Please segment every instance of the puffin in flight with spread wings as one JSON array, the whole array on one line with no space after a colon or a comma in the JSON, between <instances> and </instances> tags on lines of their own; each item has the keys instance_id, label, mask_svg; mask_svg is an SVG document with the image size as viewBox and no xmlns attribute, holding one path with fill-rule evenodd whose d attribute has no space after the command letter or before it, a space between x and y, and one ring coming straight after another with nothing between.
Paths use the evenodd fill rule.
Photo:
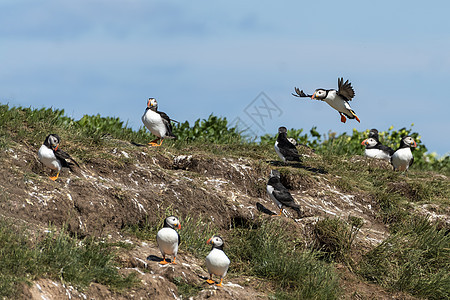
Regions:
<instances>
[{"instance_id":1,"label":"puffin in flight with spread wings","mask_svg":"<svg viewBox=\"0 0 450 300\"><path fill-rule=\"evenodd\" d=\"M346 117L350 119L356 119L359 123L360 121L358 117L350 106L348 101L351 101L355 94L354 90L350 82L347 79L344 83L343 78L338 78L338 90L332 89L324 89L320 88L315 90L315 92L311 95L306 94L301 90L295 86L295 93L296 94L292 93L293 96L298 97L310 97L308 98L324 101L336 110L338 111L341 116L341 122L346 123Z\"/></svg>"}]
</instances>

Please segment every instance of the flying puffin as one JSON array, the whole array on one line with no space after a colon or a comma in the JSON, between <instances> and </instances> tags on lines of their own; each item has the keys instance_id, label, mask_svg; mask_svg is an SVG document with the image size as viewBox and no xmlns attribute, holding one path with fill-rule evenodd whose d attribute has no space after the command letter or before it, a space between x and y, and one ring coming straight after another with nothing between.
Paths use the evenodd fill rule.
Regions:
<instances>
[{"instance_id":1,"label":"flying puffin","mask_svg":"<svg viewBox=\"0 0 450 300\"><path fill-rule=\"evenodd\" d=\"M278 132L278 136L276 141L274 145L275 150L277 154L283 162L290 161L295 161L300 162L300 156L296 147L293 143L288 140L287 135L287 131L286 127L279 127Z\"/></svg>"},{"instance_id":2,"label":"flying puffin","mask_svg":"<svg viewBox=\"0 0 450 300\"><path fill-rule=\"evenodd\" d=\"M60 141L60 137L56 134L49 134L45 139L43 145L39 148L38 153L38 157L39 161L47 167L57 172L55 176L50 176L49 178L54 181L58 178L60 172L63 167L69 168L73 172L72 166L75 164L80 167L78 163L67 153L59 149ZM69 158L72 162L65 161Z\"/></svg>"},{"instance_id":3,"label":"flying puffin","mask_svg":"<svg viewBox=\"0 0 450 300\"><path fill-rule=\"evenodd\" d=\"M223 250L224 242L222 238L217 235L215 235L209 239L208 238L207 244L212 244L212 249L205 259L208 272L210 276L206 283L210 284L214 284L216 282L212 278L213 274L220 277L220 283L216 286L222 287L223 279L226 275L230 264L230 260L224 252Z\"/></svg>"},{"instance_id":4,"label":"flying puffin","mask_svg":"<svg viewBox=\"0 0 450 300\"><path fill-rule=\"evenodd\" d=\"M403 137L400 143L400 147L395 151L391 157L391 163L395 172L396 170L403 171L407 171L409 167L413 164L414 158L411 151L411 147L415 148L417 145L414 139L409 136L405 136L407 137Z\"/></svg>"},{"instance_id":5,"label":"flying puffin","mask_svg":"<svg viewBox=\"0 0 450 300\"><path fill-rule=\"evenodd\" d=\"M379 142L379 138L378 131L375 129L371 129L369 132L369 137L366 139L362 141L361 145L365 145L365 156L375 158L389 160L394 152L395 151L391 148L382 144Z\"/></svg>"},{"instance_id":6,"label":"flying puffin","mask_svg":"<svg viewBox=\"0 0 450 300\"><path fill-rule=\"evenodd\" d=\"M177 121L170 119L166 113L157 110L158 108L158 104L155 98L149 98L148 100L147 107L143 116L142 117L142 121L144 124L153 135L157 136L158 138L148 143L152 146L160 146L165 138L176 139L178 138L173 134L172 129L171 121L177 122ZM157 142L160 140L159 145Z\"/></svg>"},{"instance_id":7,"label":"flying puffin","mask_svg":"<svg viewBox=\"0 0 450 300\"><path fill-rule=\"evenodd\" d=\"M296 204L293 198L288 189L284 187L280 181L280 172L276 170L271 170L270 177L266 186L267 192L272 200L278 207L280 209L278 216L281 216L281 214L283 207L290 207L296 211L298 215L298 218L300 218L304 215L301 211L300 206Z\"/></svg>"},{"instance_id":8,"label":"flying puffin","mask_svg":"<svg viewBox=\"0 0 450 300\"><path fill-rule=\"evenodd\" d=\"M178 247L180 243L180 237L178 233L174 228L181 229L181 225L177 217L173 216L168 216L164 221L163 228L159 230L156 237L158 246L163 257L163 261L160 262L160 264L164 265L169 263L166 261L166 255L173 255L172 264L176 264L176 258L178 250Z\"/></svg>"},{"instance_id":9,"label":"flying puffin","mask_svg":"<svg viewBox=\"0 0 450 300\"><path fill-rule=\"evenodd\" d=\"M324 101L330 105L333 108L338 111L341 116L341 122L346 123L346 117L350 119L356 119L359 123L360 121L358 117L349 105L348 101L351 101L355 94L354 90L351 84L348 80L344 82L342 78L338 78L338 90L332 89L327 90L322 88L316 89L312 96L304 93L303 90L299 90L296 86L295 89L296 94L292 93L293 96L300 97L310 97L311 99L315 99Z\"/></svg>"}]
</instances>

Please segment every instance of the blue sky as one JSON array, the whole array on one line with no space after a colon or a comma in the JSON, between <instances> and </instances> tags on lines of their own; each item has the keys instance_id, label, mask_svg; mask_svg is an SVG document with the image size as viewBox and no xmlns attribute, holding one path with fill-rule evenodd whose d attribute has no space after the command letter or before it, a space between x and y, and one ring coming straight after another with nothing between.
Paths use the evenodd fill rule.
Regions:
<instances>
[{"instance_id":1,"label":"blue sky","mask_svg":"<svg viewBox=\"0 0 450 300\"><path fill-rule=\"evenodd\" d=\"M255 134L276 133L279 126L309 129L315 125L322 134L332 131L339 133L374 128L385 130L392 125L397 129L414 124L413 130L419 132L429 151L442 155L450 151L450 140L447 133L450 126L450 109L448 87L450 80L450 42L448 13L450 2L444 1L379 1L375 2L361 1L183 1L106 0L56 1L6 0L0 1L0 102L14 106L51 107L64 109L66 114L77 119L85 115L118 116L134 128L139 128L148 97L157 97L160 109L179 121L207 118L210 113L246 123ZM353 120L341 124L339 114L325 103L291 97L295 85L310 94L317 88L337 88L337 78L341 76L352 81L356 94L351 104L361 120L360 124ZM248 113L261 105L261 94L276 105L277 111L260 110L266 117L252 119Z\"/></svg>"}]
</instances>

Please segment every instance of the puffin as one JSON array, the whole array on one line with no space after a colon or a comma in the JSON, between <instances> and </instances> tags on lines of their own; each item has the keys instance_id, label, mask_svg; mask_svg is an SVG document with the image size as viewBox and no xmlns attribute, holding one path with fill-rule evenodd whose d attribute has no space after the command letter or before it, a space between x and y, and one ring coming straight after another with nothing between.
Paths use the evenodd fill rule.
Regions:
<instances>
[{"instance_id":1,"label":"puffin","mask_svg":"<svg viewBox=\"0 0 450 300\"><path fill-rule=\"evenodd\" d=\"M60 172L63 167L68 168L73 171L72 167L74 164L79 167L79 165L70 155L59 148L60 143L61 139L57 134L49 134L45 139L43 145L39 148L38 153L38 157L39 161L47 167L57 172L55 176L49 176L50 179L54 181L59 177ZM66 159L69 159L73 162L66 161Z\"/></svg>"},{"instance_id":2,"label":"puffin","mask_svg":"<svg viewBox=\"0 0 450 300\"><path fill-rule=\"evenodd\" d=\"M290 193L287 188L284 187L280 181L280 172L276 170L271 170L270 177L266 186L267 192L274 203L278 206L279 210L279 214L276 216L281 216L282 211L283 207L289 207L295 210L298 214L298 218L302 218L303 214L301 210L299 205L295 203L294 199Z\"/></svg>"},{"instance_id":3,"label":"puffin","mask_svg":"<svg viewBox=\"0 0 450 300\"><path fill-rule=\"evenodd\" d=\"M393 167L394 171L407 171L409 167L413 164L414 160L414 156L412 155L411 148L417 147L415 140L410 136L406 136L401 139L399 148L393 153L390 160Z\"/></svg>"},{"instance_id":4,"label":"puffin","mask_svg":"<svg viewBox=\"0 0 450 300\"><path fill-rule=\"evenodd\" d=\"M151 133L158 138L148 143L151 146L160 146L165 138L173 139L177 139L176 135L173 134L172 129L171 121L177 122L177 121L170 119L168 115L164 112L158 111L158 104L155 98L149 98L147 103L147 107L143 116L142 117L142 121L145 126ZM158 140L160 143L158 144Z\"/></svg>"},{"instance_id":5,"label":"puffin","mask_svg":"<svg viewBox=\"0 0 450 300\"><path fill-rule=\"evenodd\" d=\"M212 278L213 274L220 277L220 282L216 286L222 287L223 279L226 275L230 264L230 261L226 254L223 252L224 243L223 239L219 235L215 235L208 239L207 244L211 244L212 248L209 254L207 255L205 260L209 275L211 276L206 280L208 284L213 284L216 282Z\"/></svg>"},{"instance_id":6,"label":"puffin","mask_svg":"<svg viewBox=\"0 0 450 300\"><path fill-rule=\"evenodd\" d=\"M287 135L287 131L286 127L279 127L278 132L278 136L276 141L274 145L275 150L277 154L283 162L289 161L293 161L300 162L300 156L296 147L292 142L288 140Z\"/></svg>"},{"instance_id":7,"label":"puffin","mask_svg":"<svg viewBox=\"0 0 450 300\"><path fill-rule=\"evenodd\" d=\"M169 263L166 260L166 255L173 255L172 264L176 264L176 258L178 250L179 245L181 240L179 234L174 228L181 229L181 225L177 217L173 216L168 216L164 221L163 228L158 231L156 237L157 243L161 253L163 257L163 261L160 262L161 265L165 265Z\"/></svg>"},{"instance_id":8,"label":"puffin","mask_svg":"<svg viewBox=\"0 0 450 300\"><path fill-rule=\"evenodd\" d=\"M394 152L395 151L391 148L382 144L379 140L378 130L376 129L370 129L368 138L362 141L361 145L362 145L366 146L364 152L365 156L375 158L387 160L390 160L391 157Z\"/></svg>"},{"instance_id":9,"label":"puffin","mask_svg":"<svg viewBox=\"0 0 450 300\"><path fill-rule=\"evenodd\" d=\"M341 122L344 123L346 122L346 117L350 119L355 119L359 122L361 121L356 114L350 106L348 102L351 101L355 94L354 90L350 82L347 80L344 82L342 77L338 79L338 90L332 89L324 89L320 88L315 90L315 92L311 95L305 94L303 91L296 87L294 88L295 92L291 94L296 97L310 97L308 98L324 101L330 105L333 108L338 111L341 117Z\"/></svg>"}]
</instances>

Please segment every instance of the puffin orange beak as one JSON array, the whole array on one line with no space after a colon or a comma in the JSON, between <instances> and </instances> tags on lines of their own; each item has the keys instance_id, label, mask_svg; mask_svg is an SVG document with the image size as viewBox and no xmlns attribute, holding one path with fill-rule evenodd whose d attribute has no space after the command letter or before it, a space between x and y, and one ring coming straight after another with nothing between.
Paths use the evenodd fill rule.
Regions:
<instances>
[{"instance_id":1,"label":"puffin orange beak","mask_svg":"<svg viewBox=\"0 0 450 300\"><path fill-rule=\"evenodd\" d=\"M59 144L57 144L53 149L54 151L58 151L57 150L59 146Z\"/></svg>"},{"instance_id":2,"label":"puffin orange beak","mask_svg":"<svg viewBox=\"0 0 450 300\"><path fill-rule=\"evenodd\" d=\"M211 244L211 239L213 238L211 238L207 240L207 244Z\"/></svg>"},{"instance_id":3,"label":"puffin orange beak","mask_svg":"<svg viewBox=\"0 0 450 300\"><path fill-rule=\"evenodd\" d=\"M366 139L362 141L361 145L366 145L366 143L367 139Z\"/></svg>"},{"instance_id":4,"label":"puffin orange beak","mask_svg":"<svg viewBox=\"0 0 450 300\"><path fill-rule=\"evenodd\" d=\"M311 97L311 99L315 99L315 94L317 93L314 93Z\"/></svg>"},{"instance_id":5,"label":"puffin orange beak","mask_svg":"<svg viewBox=\"0 0 450 300\"><path fill-rule=\"evenodd\" d=\"M181 229L181 224L179 223L176 225L175 225L177 229Z\"/></svg>"},{"instance_id":6,"label":"puffin orange beak","mask_svg":"<svg viewBox=\"0 0 450 300\"><path fill-rule=\"evenodd\" d=\"M152 107L151 106L150 102L151 104L151 99L149 99L147 105L148 108Z\"/></svg>"},{"instance_id":7,"label":"puffin orange beak","mask_svg":"<svg viewBox=\"0 0 450 300\"><path fill-rule=\"evenodd\" d=\"M415 148L416 146L417 148L417 144L414 140L413 143L411 146Z\"/></svg>"}]
</instances>

